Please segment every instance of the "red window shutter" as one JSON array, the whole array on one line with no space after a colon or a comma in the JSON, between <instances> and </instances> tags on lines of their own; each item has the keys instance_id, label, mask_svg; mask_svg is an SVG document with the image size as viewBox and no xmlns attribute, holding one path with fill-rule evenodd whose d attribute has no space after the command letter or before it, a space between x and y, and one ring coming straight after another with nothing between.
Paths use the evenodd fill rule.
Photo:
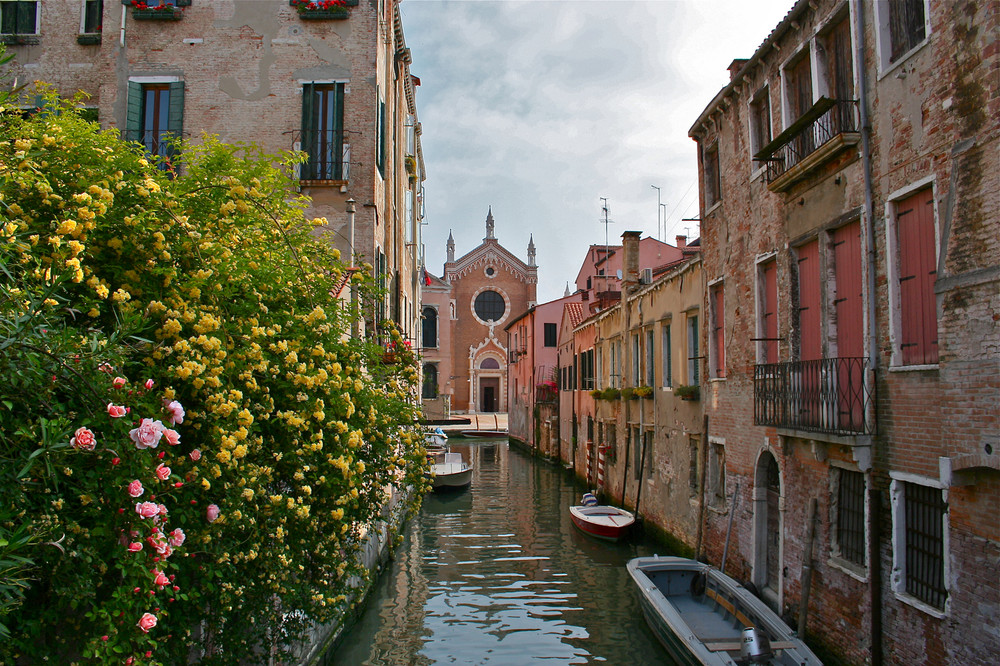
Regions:
<instances>
[{"instance_id":1,"label":"red window shutter","mask_svg":"<svg viewBox=\"0 0 1000 666\"><path fill-rule=\"evenodd\" d=\"M936 299L934 291L936 275L935 229L933 211L932 189L927 188L897 203L896 224L899 271L900 317L900 335L902 359L904 365L934 364L938 362Z\"/></svg>"},{"instance_id":2,"label":"red window shutter","mask_svg":"<svg viewBox=\"0 0 1000 666\"><path fill-rule=\"evenodd\" d=\"M772 260L765 263L762 267L763 288L762 321L762 332L764 337L765 363L778 363L778 339L777 290L777 278L776 261Z\"/></svg>"},{"instance_id":3,"label":"red window shutter","mask_svg":"<svg viewBox=\"0 0 1000 666\"><path fill-rule=\"evenodd\" d=\"M860 222L856 221L834 231L832 235L834 267L836 290L834 301L834 310L836 321L837 356L842 358L863 356L863 310L862 297L863 287L860 234Z\"/></svg>"},{"instance_id":4,"label":"red window shutter","mask_svg":"<svg viewBox=\"0 0 1000 666\"><path fill-rule=\"evenodd\" d=\"M822 358L822 345L819 255L818 241L815 240L799 248L798 253L799 302L798 314L800 345L799 356L800 360L816 360Z\"/></svg>"}]
</instances>

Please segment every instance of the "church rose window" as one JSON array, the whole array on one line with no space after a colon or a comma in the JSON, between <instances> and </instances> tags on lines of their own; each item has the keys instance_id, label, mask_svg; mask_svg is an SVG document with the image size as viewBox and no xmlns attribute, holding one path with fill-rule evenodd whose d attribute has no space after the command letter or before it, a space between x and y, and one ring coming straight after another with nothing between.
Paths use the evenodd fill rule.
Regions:
<instances>
[{"instance_id":1,"label":"church rose window","mask_svg":"<svg viewBox=\"0 0 1000 666\"><path fill-rule=\"evenodd\" d=\"M505 312L505 303L503 298L497 291L488 290L480 293L475 299L474 308L476 314L482 321L499 321L503 316Z\"/></svg>"}]
</instances>

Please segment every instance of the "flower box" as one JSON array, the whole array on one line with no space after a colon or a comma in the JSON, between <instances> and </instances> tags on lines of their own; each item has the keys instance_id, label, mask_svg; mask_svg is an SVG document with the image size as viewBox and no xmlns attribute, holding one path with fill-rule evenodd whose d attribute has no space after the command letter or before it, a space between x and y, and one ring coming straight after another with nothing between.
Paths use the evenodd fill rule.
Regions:
<instances>
[{"instance_id":1,"label":"flower box","mask_svg":"<svg viewBox=\"0 0 1000 666\"><path fill-rule=\"evenodd\" d=\"M700 400L700 387L697 385L680 385L675 388L674 392L676 396L683 400L693 401Z\"/></svg>"},{"instance_id":2,"label":"flower box","mask_svg":"<svg viewBox=\"0 0 1000 666\"><path fill-rule=\"evenodd\" d=\"M642 385L635 389L635 395L642 399L647 399L653 397L654 389L650 386L646 385Z\"/></svg>"},{"instance_id":3,"label":"flower box","mask_svg":"<svg viewBox=\"0 0 1000 666\"><path fill-rule=\"evenodd\" d=\"M99 33L85 33L77 35L77 42L81 45L99 45L102 41L102 35Z\"/></svg>"},{"instance_id":4,"label":"flower box","mask_svg":"<svg viewBox=\"0 0 1000 666\"><path fill-rule=\"evenodd\" d=\"M171 6L165 6L161 9L142 9L136 8L132 10L132 17L136 20L152 20L177 21L183 19L183 11L176 9Z\"/></svg>"},{"instance_id":5,"label":"flower box","mask_svg":"<svg viewBox=\"0 0 1000 666\"><path fill-rule=\"evenodd\" d=\"M7 34L3 35L0 35L0 44L11 45L35 45L40 43L39 35L19 34Z\"/></svg>"},{"instance_id":6,"label":"flower box","mask_svg":"<svg viewBox=\"0 0 1000 666\"><path fill-rule=\"evenodd\" d=\"M300 12L299 17L304 20L338 20L350 18L350 10L345 7L328 9L318 10L309 10Z\"/></svg>"}]
</instances>

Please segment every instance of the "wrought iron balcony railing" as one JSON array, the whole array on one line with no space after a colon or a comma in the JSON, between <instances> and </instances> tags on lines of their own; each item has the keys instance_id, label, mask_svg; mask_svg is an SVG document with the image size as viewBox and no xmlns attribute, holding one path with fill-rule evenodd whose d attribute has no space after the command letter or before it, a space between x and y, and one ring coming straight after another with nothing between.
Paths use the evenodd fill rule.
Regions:
<instances>
[{"instance_id":1,"label":"wrought iron balcony railing","mask_svg":"<svg viewBox=\"0 0 1000 666\"><path fill-rule=\"evenodd\" d=\"M831 358L818 360L756 365L754 377L754 424L845 435L868 435L876 433L874 419L865 419L870 407L875 403L875 385L868 377L870 366L866 358Z\"/></svg>"},{"instance_id":2,"label":"wrought iron balcony railing","mask_svg":"<svg viewBox=\"0 0 1000 666\"><path fill-rule=\"evenodd\" d=\"M350 145L344 142L343 130L328 130L301 130L300 135L300 149L308 154L308 159L300 168L300 178L304 180L349 180L350 152Z\"/></svg>"},{"instance_id":3,"label":"wrought iron balcony railing","mask_svg":"<svg viewBox=\"0 0 1000 666\"><path fill-rule=\"evenodd\" d=\"M754 155L754 160L764 163L767 168L766 177L767 183L772 183L809 156L838 137L857 134L860 130L860 113L858 100L834 100L823 97L808 111Z\"/></svg>"}]
</instances>

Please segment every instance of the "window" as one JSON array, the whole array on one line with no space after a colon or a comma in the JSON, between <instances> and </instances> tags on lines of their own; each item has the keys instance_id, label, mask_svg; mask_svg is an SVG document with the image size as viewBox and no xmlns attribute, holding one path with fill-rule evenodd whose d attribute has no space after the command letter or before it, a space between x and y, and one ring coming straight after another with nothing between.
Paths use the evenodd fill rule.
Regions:
<instances>
[{"instance_id":1,"label":"window","mask_svg":"<svg viewBox=\"0 0 1000 666\"><path fill-rule=\"evenodd\" d=\"M308 83L303 86L303 102L301 140L301 148L309 157L301 167L301 178L307 180L344 180L348 179L349 147L344 140L343 123L345 83Z\"/></svg>"},{"instance_id":2,"label":"window","mask_svg":"<svg viewBox=\"0 0 1000 666\"><path fill-rule=\"evenodd\" d=\"M486 357L480 364L480 369L489 370L500 370L500 364L498 360L491 357Z\"/></svg>"},{"instance_id":3,"label":"window","mask_svg":"<svg viewBox=\"0 0 1000 666\"><path fill-rule=\"evenodd\" d=\"M899 62L926 40L929 30L926 12L925 0L879 0L875 5L877 21L879 54L883 72L893 64Z\"/></svg>"},{"instance_id":4,"label":"window","mask_svg":"<svg viewBox=\"0 0 1000 666\"><path fill-rule=\"evenodd\" d=\"M498 292L491 290L485 290L477 295L474 302L474 310L479 319L485 322L495 322L500 320L503 316L505 312L505 302L503 296Z\"/></svg>"},{"instance_id":5,"label":"window","mask_svg":"<svg viewBox=\"0 0 1000 666\"><path fill-rule=\"evenodd\" d=\"M436 398L438 395L437 365L433 364L425 364L423 370L424 378L422 388L422 398Z\"/></svg>"},{"instance_id":6,"label":"window","mask_svg":"<svg viewBox=\"0 0 1000 666\"><path fill-rule=\"evenodd\" d=\"M700 383L700 363L699 342L698 315L688 315L687 320L687 347L688 355L687 372L688 384L692 385L696 385Z\"/></svg>"},{"instance_id":7,"label":"window","mask_svg":"<svg viewBox=\"0 0 1000 666\"><path fill-rule=\"evenodd\" d=\"M594 349L583 352L579 355L580 383L580 388L586 390L590 390L594 388L594 379L593 375L594 367Z\"/></svg>"},{"instance_id":8,"label":"window","mask_svg":"<svg viewBox=\"0 0 1000 666\"><path fill-rule=\"evenodd\" d=\"M715 143L704 151L703 164L705 184L705 206L707 208L712 206L721 199L721 177L719 167L718 143Z\"/></svg>"},{"instance_id":9,"label":"window","mask_svg":"<svg viewBox=\"0 0 1000 666\"><path fill-rule=\"evenodd\" d=\"M696 436L689 436L689 473L688 477L689 485L689 493L690 497L697 497L699 486L698 462L699 438Z\"/></svg>"},{"instance_id":10,"label":"window","mask_svg":"<svg viewBox=\"0 0 1000 666\"><path fill-rule=\"evenodd\" d=\"M750 112L750 123L749 128L750 132L751 154L756 154L772 140L769 88L765 86L754 95L749 104Z\"/></svg>"},{"instance_id":11,"label":"window","mask_svg":"<svg viewBox=\"0 0 1000 666\"><path fill-rule=\"evenodd\" d=\"M376 138L376 164L380 174L384 177L385 173L386 151L386 106L381 94L377 89L376 91L377 99Z\"/></svg>"},{"instance_id":12,"label":"window","mask_svg":"<svg viewBox=\"0 0 1000 666\"><path fill-rule=\"evenodd\" d=\"M814 240L797 249L798 304L797 311L799 347L799 361L816 360L822 358L821 288L819 258L819 240Z\"/></svg>"},{"instance_id":13,"label":"window","mask_svg":"<svg viewBox=\"0 0 1000 666\"><path fill-rule=\"evenodd\" d=\"M711 339L711 377L716 378L724 378L726 374L724 317L725 303L723 282L718 282L710 287L709 293L710 303L711 329L710 333Z\"/></svg>"},{"instance_id":14,"label":"window","mask_svg":"<svg viewBox=\"0 0 1000 666\"><path fill-rule=\"evenodd\" d=\"M632 335L632 374L630 378L630 383L634 386L638 385L641 380L641 340L640 335L637 333Z\"/></svg>"},{"instance_id":15,"label":"window","mask_svg":"<svg viewBox=\"0 0 1000 666\"><path fill-rule=\"evenodd\" d=\"M642 432L643 440L644 459L642 462L642 469L646 478L652 478L655 465L654 460L653 429L647 429Z\"/></svg>"},{"instance_id":16,"label":"window","mask_svg":"<svg viewBox=\"0 0 1000 666\"><path fill-rule=\"evenodd\" d=\"M102 31L103 0L85 0L83 10L83 16L82 33L98 33Z\"/></svg>"},{"instance_id":17,"label":"window","mask_svg":"<svg viewBox=\"0 0 1000 666\"><path fill-rule=\"evenodd\" d=\"M902 365L937 364L938 358L936 300L935 293L937 255L932 188L926 188L895 203L895 232L899 309L897 341L900 349L894 351L894 358Z\"/></svg>"},{"instance_id":18,"label":"window","mask_svg":"<svg viewBox=\"0 0 1000 666\"><path fill-rule=\"evenodd\" d=\"M861 230L859 220L832 231L831 235L834 276L834 292L833 305L836 336L836 358L858 358L864 356L863 341L863 298L862 259L860 236Z\"/></svg>"},{"instance_id":19,"label":"window","mask_svg":"<svg viewBox=\"0 0 1000 666\"><path fill-rule=\"evenodd\" d=\"M618 359L617 352L617 341L611 343L609 347L610 357L610 363L609 386L617 388L619 386L618 379L619 375L617 359Z\"/></svg>"},{"instance_id":20,"label":"window","mask_svg":"<svg viewBox=\"0 0 1000 666\"><path fill-rule=\"evenodd\" d=\"M936 610L943 611L948 597L946 578L945 538L947 531L947 506L942 489L936 486L894 479L892 483L892 494L896 551L894 555L894 568L897 573L894 577L896 592L916 600Z\"/></svg>"},{"instance_id":21,"label":"window","mask_svg":"<svg viewBox=\"0 0 1000 666\"><path fill-rule=\"evenodd\" d=\"M863 472L834 468L836 482L835 507L833 514L833 555L857 566L864 567L866 563L865 481Z\"/></svg>"},{"instance_id":22,"label":"window","mask_svg":"<svg viewBox=\"0 0 1000 666\"><path fill-rule=\"evenodd\" d=\"M604 374L604 370L603 347L596 347L596 355L594 379L594 389L601 389L603 384L601 380Z\"/></svg>"},{"instance_id":23,"label":"window","mask_svg":"<svg viewBox=\"0 0 1000 666\"><path fill-rule=\"evenodd\" d=\"M802 50L802 55L783 70L784 91L787 114L785 116L785 127L790 126L813 106L813 93L811 60L808 47ZM788 162L785 167L791 167L804 157L812 153L815 148L814 134L811 130L798 133L790 143L790 152L786 154Z\"/></svg>"},{"instance_id":24,"label":"window","mask_svg":"<svg viewBox=\"0 0 1000 666\"><path fill-rule=\"evenodd\" d=\"M34 1L11 0L0 0L0 34L34 35L38 33L38 14L40 2Z\"/></svg>"},{"instance_id":25,"label":"window","mask_svg":"<svg viewBox=\"0 0 1000 666\"><path fill-rule=\"evenodd\" d=\"M173 171L173 161L177 153L176 141L180 139L183 126L184 94L184 83L180 81L150 81L130 80L128 84L128 102L126 128L126 140L142 142L148 154L159 159L157 165L161 170Z\"/></svg>"},{"instance_id":26,"label":"window","mask_svg":"<svg viewBox=\"0 0 1000 666\"><path fill-rule=\"evenodd\" d=\"M757 336L759 339L757 357L759 363L772 364L778 362L778 325L777 302L777 261L772 258L758 264Z\"/></svg>"},{"instance_id":27,"label":"window","mask_svg":"<svg viewBox=\"0 0 1000 666\"><path fill-rule=\"evenodd\" d=\"M661 327L662 381L663 387L671 387L673 382L672 377L672 352L671 329L670 324L665 324Z\"/></svg>"},{"instance_id":28,"label":"window","mask_svg":"<svg viewBox=\"0 0 1000 666\"><path fill-rule=\"evenodd\" d=\"M827 77L826 84L828 88L827 95L838 102L831 118L833 124L831 135L856 131L858 126L855 122L853 106L842 103L854 99L854 82L852 44L849 21L846 16L834 24L824 36L822 52L825 56Z\"/></svg>"},{"instance_id":29,"label":"window","mask_svg":"<svg viewBox=\"0 0 1000 666\"><path fill-rule=\"evenodd\" d=\"M640 473L641 455L641 450L640 427L634 426L628 429L630 434L631 454L631 465L634 479L639 479L641 475Z\"/></svg>"},{"instance_id":30,"label":"window","mask_svg":"<svg viewBox=\"0 0 1000 666\"><path fill-rule=\"evenodd\" d=\"M422 347L427 348L438 348L437 331L437 324L438 318L436 309L432 307L424 307L422 313L423 317L422 336Z\"/></svg>"},{"instance_id":31,"label":"window","mask_svg":"<svg viewBox=\"0 0 1000 666\"><path fill-rule=\"evenodd\" d=\"M725 442L710 437L708 468L708 477L709 505L718 508L726 507L726 481L725 458Z\"/></svg>"},{"instance_id":32,"label":"window","mask_svg":"<svg viewBox=\"0 0 1000 666\"><path fill-rule=\"evenodd\" d=\"M557 324L553 323L544 323L543 327L544 331L544 347L557 347Z\"/></svg>"},{"instance_id":33,"label":"window","mask_svg":"<svg viewBox=\"0 0 1000 666\"><path fill-rule=\"evenodd\" d=\"M651 387L655 384L654 350L654 332L652 328L646 329L645 352L645 379L644 384Z\"/></svg>"}]
</instances>

